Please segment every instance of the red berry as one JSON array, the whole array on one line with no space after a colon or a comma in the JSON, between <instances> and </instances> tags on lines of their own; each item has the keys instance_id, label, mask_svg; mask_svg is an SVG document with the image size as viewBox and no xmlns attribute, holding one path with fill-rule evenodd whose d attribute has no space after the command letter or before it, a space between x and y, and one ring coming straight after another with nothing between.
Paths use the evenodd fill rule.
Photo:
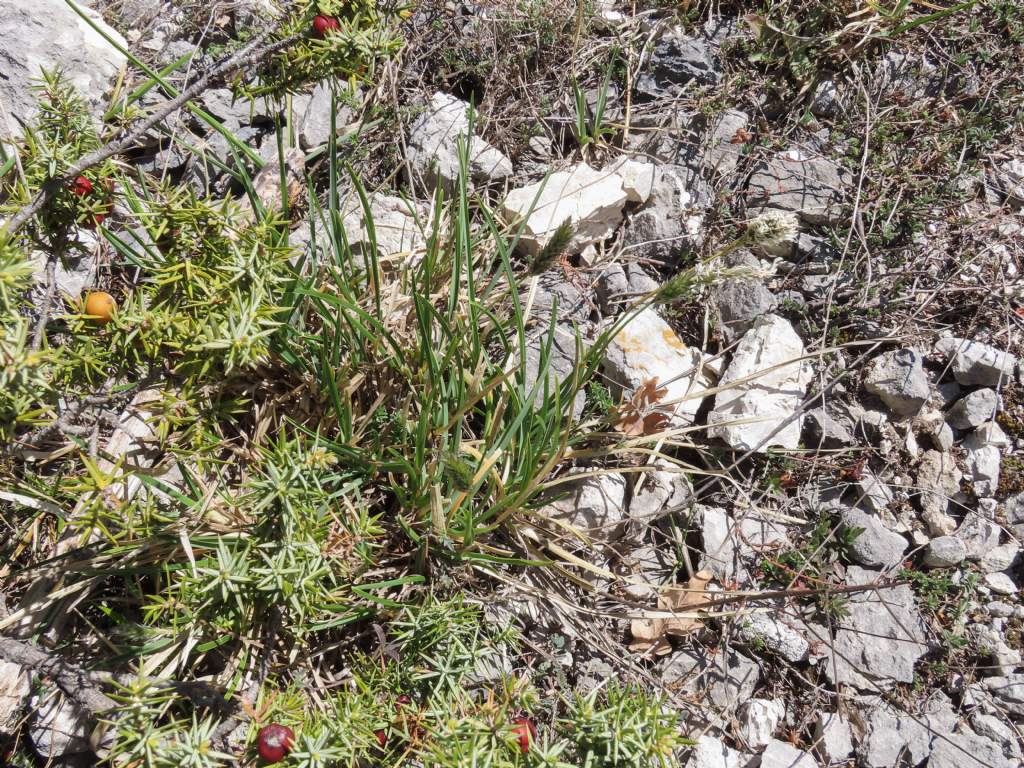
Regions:
<instances>
[{"instance_id":1,"label":"red berry","mask_svg":"<svg viewBox=\"0 0 1024 768\"><path fill-rule=\"evenodd\" d=\"M74 179L71 185L71 189L74 194L79 197L83 197L92 193L93 191L93 183L87 178L80 175Z\"/></svg>"},{"instance_id":2,"label":"red berry","mask_svg":"<svg viewBox=\"0 0 1024 768\"><path fill-rule=\"evenodd\" d=\"M521 716L513 720L514 724L512 728L512 733L517 736L522 753L525 754L529 752L531 741L536 740L537 731L536 726L529 717Z\"/></svg>"},{"instance_id":3,"label":"red berry","mask_svg":"<svg viewBox=\"0 0 1024 768\"><path fill-rule=\"evenodd\" d=\"M95 230L98 225L103 223L107 216L107 213L93 213L91 217L82 222L82 226L90 230Z\"/></svg>"},{"instance_id":4,"label":"red berry","mask_svg":"<svg viewBox=\"0 0 1024 768\"><path fill-rule=\"evenodd\" d=\"M373 732L381 748L385 747L387 743L387 735L384 729L378 729Z\"/></svg>"},{"instance_id":5,"label":"red berry","mask_svg":"<svg viewBox=\"0 0 1024 768\"><path fill-rule=\"evenodd\" d=\"M328 32L334 32L340 29L340 23L335 17L319 14L314 19L312 25L313 32L316 37L323 39Z\"/></svg>"},{"instance_id":6,"label":"red berry","mask_svg":"<svg viewBox=\"0 0 1024 768\"><path fill-rule=\"evenodd\" d=\"M276 763L281 761L290 751L294 743L294 734L290 728L276 723L272 723L260 729L258 733L258 751L261 758L268 763Z\"/></svg>"},{"instance_id":7,"label":"red berry","mask_svg":"<svg viewBox=\"0 0 1024 768\"><path fill-rule=\"evenodd\" d=\"M412 704L412 699L407 695L401 695L396 698L395 708L396 706L396 711L401 712L402 708Z\"/></svg>"}]
</instances>

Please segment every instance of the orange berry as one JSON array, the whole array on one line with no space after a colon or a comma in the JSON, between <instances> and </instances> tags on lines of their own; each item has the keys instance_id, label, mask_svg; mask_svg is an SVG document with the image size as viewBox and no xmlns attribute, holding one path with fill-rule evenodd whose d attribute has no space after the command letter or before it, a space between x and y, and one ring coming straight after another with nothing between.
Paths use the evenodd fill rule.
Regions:
<instances>
[{"instance_id":1,"label":"orange berry","mask_svg":"<svg viewBox=\"0 0 1024 768\"><path fill-rule=\"evenodd\" d=\"M107 324L112 318L113 314L116 309L116 303L112 296L108 293L100 291L96 291L88 293L85 303L85 314L90 315L98 324Z\"/></svg>"}]
</instances>

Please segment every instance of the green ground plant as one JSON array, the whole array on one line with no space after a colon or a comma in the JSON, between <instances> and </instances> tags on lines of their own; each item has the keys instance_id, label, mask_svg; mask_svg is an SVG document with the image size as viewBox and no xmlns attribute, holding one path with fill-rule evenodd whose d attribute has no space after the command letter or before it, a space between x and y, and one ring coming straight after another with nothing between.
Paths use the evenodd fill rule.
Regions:
<instances>
[{"instance_id":1,"label":"green ground plant","mask_svg":"<svg viewBox=\"0 0 1024 768\"><path fill-rule=\"evenodd\" d=\"M851 548L856 539L864 532L862 528L844 526L832 515L822 514L811 530L805 543L763 561L760 569L767 580L786 585L795 584L820 590L813 598L819 610L835 618L842 618L846 613L846 599L840 595L830 594L827 587L834 582L834 564L851 562Z\"/></svg>"},{"instance_id":2,"label":"green ground plant","mask_svg":"<svg viewBox=\"0 0 1024 768\"><path fill-rule=\"evenodd\" d=\"M576 373L560 381L548 375L555 321L543 333L536 372L527 372L527 321L518 291L532 273L514 254L516 233L499 224L463 180L450 201L439 194L425 222L426 248L396 273L377 259L369 197L342 165L332 137L322 194L307 176L312 237L328 258L311 265L288 242L288 200L263 200L241 164L242 199L218 201L126 173L114 161L96 170L92 189L115 190L117 213L98 221L90 200L58 192L53 211L0 246L0 311L4 312L2 427L16 446L2 472L17 501L4 557L15 564L15 594L29 589L37 566L58 565L62 582L82 603L74 624L112 651L94 666L96 673L134 670L134 679L117 683L102 751L113 765L213 765L238 759L224 740L224 724L239 720L238 700L253 700L252 729L275 718L297 728L294 766L355 765L383 755L394 765L589 766L666 765L683 740L665 700L624 685L540 707L526 676L499 675L484 687L474 681L481 658L500 648L514 655L512 636L484 634L478 612L426 589L455 592L464 578L540 564L513 542L556 470L582 445L594 446L594 427L575 423L567 404L592 383L605 343L630 316L651 302L682 299L710 276L685 272L641 302L581 357ZM31 342L29 249L60 242L84 248L83 222L95 228L111 266L95 279L118 303L109 324L84 315L80 296L55 297L35 350ZM91 125L65 131L78 102L56 75L45 84L43 116L3 176L4 210L13 210L100 139ZM149 420L160 465L149 470L128 466L96 445L110 418L79 404L119 405L146 386L157 393ZM311 683L321 655L334 647L352 664L343 693ZM376 622L391 636L396 657L368 657L351 638ZM342 219L353 204L369 215L370 247L351 248ZM37 632L58 629L67 597L44 596ZM525 755L512 726L527 711L541 723L541 736ZM416 715L394 722L394 698L412 696ZM50 563L33 557L59 540L76 543ZM44 466L23 462L18 450L51 447ZM196 698L189 685L215 679L217 694ZM347 200L338 191L346 179L356 192Z\"/></svg>"},{"instance_id":3,"label":"green ground plant","mask_svg":"<svg viewBox=\"0 0 1024 768\"><path fill-rule=\"evenodd\" d=\"M624 680L577 693L556 661L529 656L512 631L498 631L462 593L560 563L536 532L548 522L538 512L571 467L641 470L663 449L675 455L696 449L683 430L626 439L612 428L615 399L596 374L607 342L639 311L654 304L686 303L719 277L709 256L638 300L595 340L576 339L578 365L567 375L553 375L555 322L530 317L521 299L541 271L559 267L569 229L529 264L516 253L517 227L497 220L484 191L470 191L464 145L461 181L420 216L422 244L398 263L378 254L371 192L346 160L366 159L373 147L337 136L299 160L299 194L262 198L258 172L281 170L193 103L192 116L227 139L232 160L219 161L236 196L221 199L150 179L114 157L84 173L93 196L63 186L28 228L0 240L0 431L8 446L0 459L5 533L0 555L12 616L0 616L0 628L13 627L42 580L29 637L62 637L59 652L84 661L116 703L99 744L111 765L158 767L254 763L257 728L275 721L293 728L298 738L287 766L526 766L616 768L674 765L682 726L666 699ZM302 3L277 31L269 68L232 84L238 97L286 101L314 81L330 82L335 107L356 80L373 81L375 62L399 50L395 5ZM156 70L128 56L147 79L121 94L98 127L58 73L41 82L42 112L14 153L0 155L0 213L8 217L89 152L141 119L143 95L154 89L177 95L169 80L185 59ZM827 9L774 1L751 51L801 89L814 83L813 63L836 63L860 28L844 26L853 4ZM819 588L818 608L840 617L843 600L828 591L860 532L821 514L802 545L764 561L763 576L778 585ZM581 27L551 4L528 3L488 56L523 50L523 70L533 75L573 42ZM83 254L102 256L87 288L110 292L118 307L106 325L85 314L82 296L40 297L39 255L49 268ZM893 180L907 145L922 134L911 113L894 112L874 127L872 169ZM588 115L583 83L575 83L575 137L580 151L609 137L603 114L618 60L611 57L593 114ZM155 392L145 415L153 436L129 458L106 444L136 393ZM935 576L909 576L925 608L957 626L965 596ZM491 60L462 48L441 63L439 78L463 79L467 91ZM917 229L881 207L885 243L909 239ZM274 137L283 177L296 128L284 117ZM339 17L338 34L314 40L307 30L317 12ZM987 146L1000 127L979 107L973 152ZM762 220L768 240L784 240L797 225L778 213ZM370 104L365 114L385 123L412 117L402 106ZM885 35L909 32L905 3L886 14ZM786 489L791 467L775 463L763 472L772 491ZM365 217L365 242L350 243L352 214ZM537 724L538 736L523 752L521 717ZM300 217L309 221L309 246L291 237ZM757 242L739 234L716 255ZM571 416L579 392L589 395L582 419ZM555 88L537 100L543 115L553 109ZM680 564L687 558L686 534L675 531ZM554 67L551 82L569 82L571 68ZM28 768L27 750L18 749L12 761ZM922 126L936 135L937 112ZM567 651L567 632L551 644ZM853 166L862 148L849 144Z\"/></svg>"},{"instance_id":4,"label":"green ground plant","mask_svg":"<svg viewBox=\"0 0 1024 768\"><path fill-rule=\"evenodd\" d=\"M445 601L429 598L419 606L401 610L387 627L389 656L354 654L348 661L351 671L348 686L310 702L299 680L279 690L269 683L263 690L247 734L251 749L259 726L275 721L294 729L296 743L287 764L304 767L363 765L368 760L390 765L470 766L586 766L594 768L664 764L684 741L678 735L678 716L667 709L664 699L613 683L609 688L555 702L544 701L525 673L502 672L518 649L514 633L482 629L479 609L459 600ZM111 755L114 764L216 766L236 757L209 748L220 721L214 712L189 711L158 681L141 675L117 689L118 712L107 720ZM525 717L541 724L524 753L515 719ZM555 708L564 716L552 719Z\"/></svg>"}]
</instances>

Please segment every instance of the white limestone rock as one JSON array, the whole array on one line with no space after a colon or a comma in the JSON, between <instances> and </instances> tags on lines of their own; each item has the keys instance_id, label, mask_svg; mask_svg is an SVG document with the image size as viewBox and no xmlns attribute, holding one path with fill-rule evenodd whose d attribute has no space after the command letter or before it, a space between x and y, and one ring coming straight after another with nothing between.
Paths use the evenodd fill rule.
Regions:
<instances>
[{"instance_id":1,"label":"white limestone rock","mask_svg":"<svg viewBox=\"0 0 1024 768\"><path fill-rule=\"evenodd\" d=\"M629 515L632 520L642 523L650 523L671 512L679 510L692 498L693 489L685 473L663 461L656 463L662 468L638 475L633 487L629 505Z\"/></svg>"},{"instance_id":2,"label":"white limestone rock","mask_svg":"<svg viewBox=\"0 0 1024 768\"><path fill-rule=\"evenodd\" d=\"M702 735L697 738L697 742L693 747L690 759L686 768L746 768L754 759L752 755L742 753L727 746L720 739L707 735Z\"/></svg>"},{"instance_id":3,"label":"white limestone rock","mask_svg":"<svg viewBox=\"0 0 1024 768\"><path fill-rule=\"evenodd\" d=\"M814 749L821 761L826 765L843 764L853 754L854 748L851 726L847 717L839 713L825 713L820 714L816 723L814 735Z\"/></svg>"},{"instance_id":4,"label":"white limestone rock","mask_svg":"<svg viewBox=\"0 0 1024 768\"><path fill-rule=\"evenodd\" d=\"M31 120L37 113L37 94L30 88L44 70L60 69L93 111L105 105L106 97L127 59L62 0L36 0L28 4L22 0L0 0L0 101L10 114L23 121ZM101 30L127 49L126 41L104 22L97 11L87 7L81 7L82 12Z\"/></svg>"},{"instance_id":5,"label":"white limestone rock","mask_svg":"<svg viewBox=\"0 0 1024 768\"><path fill-rule=\"evenodd\" d=\"M577 253L588 245L600 242L611 236L622 222L624 206L628 199L621 176L613 172L596 170L584 162L568 170L554 173L538 183L512 190L501 203L500 212L502 219L519 234L518 247L528 255L533 256L539 253L562 224L568 220L573 236L566 252Z\"/></svg>"},{"instance_id":6,"label":"white limestone rock","mask_svg":"<svg viewBox=\"0 0 1024 768\"><path fill-rule=\"evenodd\" d=\"M902 416L911 416L917 413L926 402L930 394L930 384L922 366L922 356L915 349L906 348L884 353L873 359L869 364L864 384L867 391L878 396L895 415Z\"/></svg>"},{"instance_id":7,"label":"white limestone rock","mask_svg":"<svg viewBox=\"0 0 1024 768\"><path fill-rule=\"evenodd\" d=\"M608 346L604 362L604 370L613 383L622 389L624 398L628 400L647 380L656 379L659 386L668 390L658 405L668 417L668 427L686 427L692 424L704 397L703 393L714 386L714 373L705 363L705 355L701 350L684 344L652 307L641 312L618 333Z\"/></svg>"},{"instance_id":8,"label":"white limestone rock","mask_svg":"<svg viewBox=\"0 0 1024 768\"><path fill-rule=\"evenodd\" d=\"M965 560L967 555L967 549L962 539L952 536L941 536L932 539L929 543L923 559L923 564L928 567L935 568L944 568L955 567Z\"/></svg>"},{"instance_id":9,"label":"white limestone rock","mask_svg":"<svg viewBox=\"0 0 1024 768\"><path fill-rule=\"evenodd\" d=\"M947 415L947 420L952 427L963 430L973 429L980 426L986 422L993 420L999 408L999 398L994 389L980 389L969 393L955 403Z\"/></svg>"},{"instance_id":10,"label":"white limestone rock","mask_svg":"<svg viewBox=\"0 0 1024 768\"><path fill-rule=\"evenodd\" d=\"M657 166L652 163L641 162L627 157L623 157L607 165L605 169L616 173L622 180L622 186L629 202L644 204L650 199L655 186Z\"/></svg>"},{"instance_id":11,"label":"white limestone rock","mask_svg":"<svg viewBox=\"0 0 1024 768\"><path fill-rule=\"evenodd\" d=\"M749 750L758 750L768 745L786 714L784 701L776 699L772 700L755 698L748 701L741 706L738 715L739 724L738 735Z\"/></svg>"},{"instance_id":12,"label":"white limestone rock","mask_svg":"<svg viewBox=\"0 0 1024 768\"><path fill-rule=\"evenodd\" d=\"M953 454L930 450L923 454L918 468L917 481L922 509L922 516L932 536L945 536L951 534L956 527L956 522L948 513L950 501L960 490L961 474Z\"/></svg>"},{"instance_id":13,"label":"white limestone rock","mask_svg":"<svg viewBox=\"0 0 1024 768\"><path fill-rule=\"evenodd\" d=\"M956 337L943 337L938 340L935 346L936 351L952 362L951 368L953 375L960 384L993 387L1012 379L1017 369L1018 359L1013 355L977 341Z\"/></svg>"},{"instance_id":14,"label":"white limestone rock","mask_svg":"<svg viewBox=\"0 0 1024 768\"><path fill-rule=\"evenodd\" d=\"M724 389L716 395L714 407L708 417L710 437L722 439L732 448L743 451L752 450L763 453L774 447L794 450L799 444L803 419L796 415L812 375L811 365L799 359L805 354L803 342L787 320L774 314L759 317L741 339L731 361L719 384Z\"/></svg>"},{"instance_id":15,"label":"white limestone rock","mask_svg":"<svg viewBox=\"0 0 1024 768\"><path fill-rule=\"evenodd\" d=\"M394 268L405 262L414 262L419 260L426 246L424 231L428 231L428 212L424 207L402 198L376 193L368 197L374 232L376 249L383 269ZM357 199L347 205L343 221L349 245L355 253L366 255L371 243L365 212Z\"/></svg>"},{"instance_id":16,"label":"white limestone rock","mask_svg":"<svg viewBox=\"0 0 1024 768\"><path fill-rule=\"evenodd\" d=\"M998 487L1001 464L1002 449L1010 445L1009 439L997 423L993 421L980 426L968 435L963 442L966 456L966 461L975 492L980 497L994 497Z\"/></svg>"},{"instance_id":17,"label":"white limestone rock","mask_svg":"<svg viewBox=\"0 0 1024 768\"><path fill-rule=\"evenodd\" d=\"M768 744L761 756L760 768L819 768L819 765L811 754L800 750L788 743L773 739Z\"/></svg>"},{"instance_id":18,"label":"white limestone rock","mask_svg":"<svg viewBox=\"0 0 1024 768\"><path fill-rule=\"evenodd\" d=\"M739 636L748 643L760 644L769 651L792 663L800 663L807 658L809 651L809 642L798 630L786 623L785 619L762 613L754 613L739 619Z\"/></svg>"},{"instance_id":19,"label":"white limestone rock","mask_svg":"<svg viewBox=\"0 0 1024 768\"><path fill-rule=\"evenodd\" d=\"M451 95L437 92L410 128L407 152L407 158L417 178L421 178L430 186L440 185L449 191L456 186L459 174L459 140L470 141L469 154L470 176L473 181L484 183L501 180L511 175L513 171L512 163L503 153L478 136L469 137L471 105Z\"/></svg>"},{"instance_id":20,"label":"white limestone rock","mask_svg":"<svg viewBox=\"0 0 1024 768\"><path fill-rule=\"evenodd\" d=\"M54 691L39 697L35 697L33 701L37 708L29 730L29 736L37 753L45 759L58 759L64 756L83 753L90 750L89 738L94 724L90 712L81 705L61 694Z\"/></svg>"},{"instance_id":21,"label":"white limestone rock","mask_svg":"<svg viewBox=\"0 0 1024 768\"><path fill-rule=\"evenodd\" d=\"M928 636L927 629L916 605L913 592L907 584L894 587L851 594L848 606L848 615L836 621L837 630L833 646L835 658L828 658L824 664L825 675L835 683L841 683L872 691L893 681L910 683L914 678L914 665L929 649L926 640ZM872 584L880 578L880 573L852 566L847 571L847 584Z\"/></svg>"},{"instance_id":22,"label":"white limestone rock","mask_svg":"<svg viewBox=\"0 0 1024 768\"><path fill-rule=\"evenodd\" d=\"M701 530L703 551L699 561L699 570L708 570L719 579L745 581L746 571L743 560L754 556L755 551L773 545L788 545L785 526L781 523L748 514L737 520L720 508L697 504L694 508L694 524Z\"/></svg>"},{"instance_id":23,"label":"white limestone rock","mask_svg":"<svg viewBox=\"0 0 1024 768\"><path fill-rule=\"evenodd\" d=\"M564 492L565 494L538 510L537 516L541 518L548 517L561 521L592 539L605 541L617 538L623 533L626 516L625 498L626 494L626 479L621 473L601 473L586 476L555 489L555 493Z\"/></svg>"}]
</instances>

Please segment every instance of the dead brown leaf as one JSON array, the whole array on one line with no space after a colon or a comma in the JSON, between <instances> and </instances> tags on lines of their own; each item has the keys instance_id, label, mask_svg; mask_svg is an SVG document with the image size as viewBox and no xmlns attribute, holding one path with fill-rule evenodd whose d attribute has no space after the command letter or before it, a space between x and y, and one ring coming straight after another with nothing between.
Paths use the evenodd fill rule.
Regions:
<instances>
[{"instance_id":1,"label":"dead brown leaf","mask_svg":"<svg viewBox=\"0 0 1024 768\"><path fill-rule=\"evenodd\" d=\"M631 650L653 656L665 655L672 650L668 636L681 637L692 633L703 627L703 619L678 616L669 618L639 619L632 620L630 629L632 638L629 646ZM668 587L659 594L658 608L663 611L681 612L688 611L706 601L708 597L706 589L712 575L704 570L694 575L685 586Z\"/></svg>"},{"instance_id":2,"label":"dead brown leaf","mask_svg":"<svg viewBox=\"0 0 1024 768\"><path fill-rule=\"evenodd\" d=\"M730 140L730 144L734 145L747 143L753 139L753 134L741 127L737 129L734 135Z\"/></svg>"},{"instance_id":3,"label":"dead brown leaf","mask_svg":"<svg viewBox=\"0 0 1024 768\"><path fill-rule=\"evenodd\" d=\"M657 404L667 395L667 388L657 387L657 377L647 380L638 388L629 401L621 405L617 410L617 417L613 427L628 437L637 437L656 433L664 428L668 420L667 414L657 409Z\"/></svg>"}]
</instances>

